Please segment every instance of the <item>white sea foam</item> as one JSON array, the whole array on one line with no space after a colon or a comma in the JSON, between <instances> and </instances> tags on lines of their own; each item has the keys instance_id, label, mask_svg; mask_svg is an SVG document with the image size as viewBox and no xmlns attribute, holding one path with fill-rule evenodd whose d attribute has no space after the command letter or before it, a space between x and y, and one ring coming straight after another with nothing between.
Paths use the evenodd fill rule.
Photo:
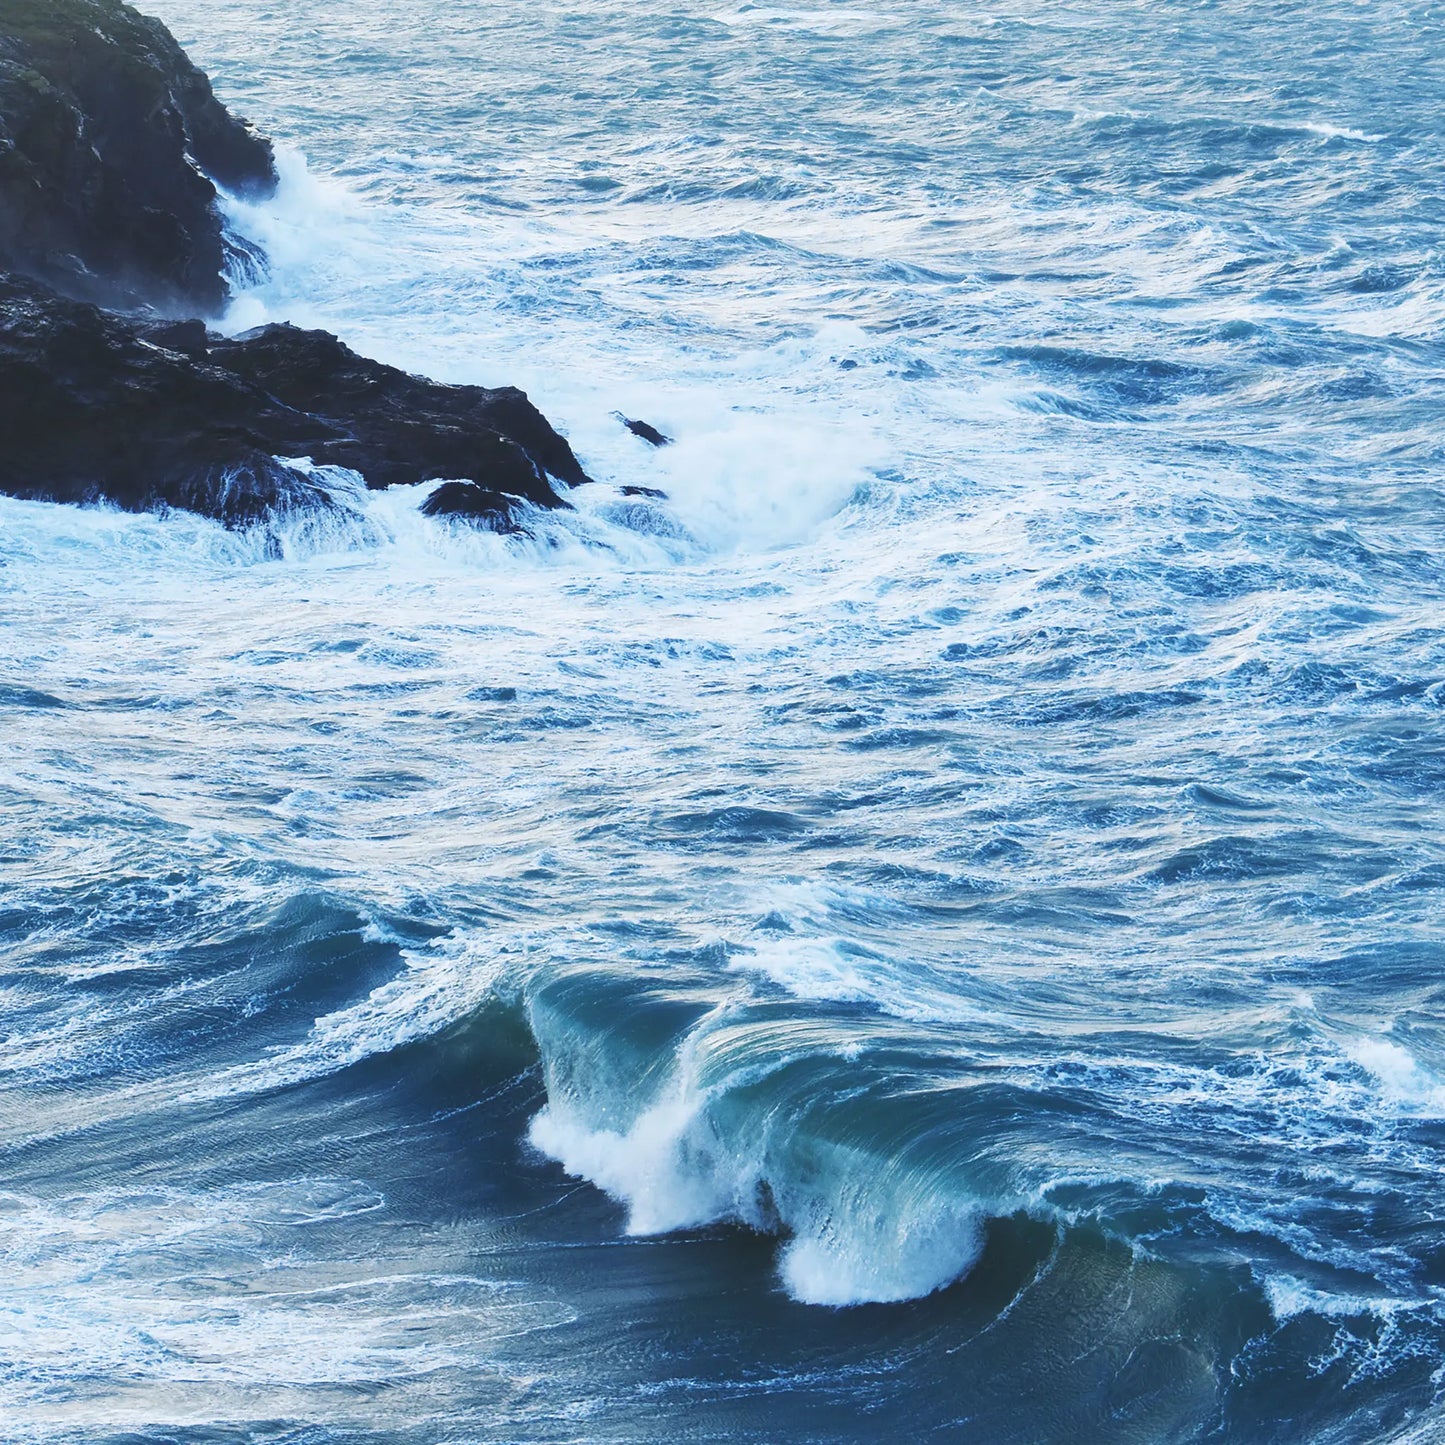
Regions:
<instances>
[{"instance_id":1,"label":"white sea foam","mask_svg":"<svg viewBox=\"0 0 1445 1445\"><path fill-rule=\"evenodd\" d=\"M233 300L223 326L233 334L279 319L334 331L368 355L449 381L522 384L570 439L587 469L602 480L666 489L679 538L700 539L709 551L759 550L803 540L842 508L888 454L865 411L800 398L838 354L867 340L857 326L827 324L809 338L786 337L763 350L683 359L651 351L625 358L610 347L589 358L577 345L600 347L602 338L555 337L500 311L437 319L423 334L403 330L356 305L357 294L374 295L378 273L396 273L391 286L405 288L403 266L416 275L455 268L478 247L516 264L566 245L551 226L528 220L514 223L377 208L333 180L316 178L298 154L283 147L278 157L282 183L275 198L259 203L226 198L229 224L264 248L273 260L272 276ZM581 541L621 551L633 561L678 560L689 548L648 549L629 537L606 493L585 487L570 495L585 521L573 530ZM643 417L673 435L675 445L655 453L621 428L616 411ZM553 517L553 531L570 524Z\"/></svg>"},{"instance_id":2,"label":"white sea foam","mask_svg":"<svg viewBox=\"0 0 1445 1445\"><path fill-rule=\"evenodd\" d=\"M338 1399L308 1403L308 1391L343 1384L367 1390L386 1379L395 1390L444 1368L496 1373L496 1347L511 1336L566 1323L568 1312L475 1277L434 1271L395 1272L355 1253L368 1219L385 1211L386 1201L360 1180L312 1177L206 1191L172 1187L79 1193L54 1202L0 1194L0 1263L6 1272L5 1307L0 1313L0 1438L35 1439L49 1429L94 1435L165 1420L172 1426L199 1428L251 1414L257 1391L293 1418L338 1423ZM373 1426L393 1415L385 1400L368 1399L355 1418ZM335 1249L334 1226L342 1226L352 1252Z\"/></svg>"},{"instance_id":3,"label":"white sea foam","mask_svg":"<svg viewBox=\"0 0 1445 1445\"><path fill-rule=\"evenodd\" d=\"M1274 1274L1264 1280L1265 1294L1276 1320L1285 1322L1303 1314L1316 1314L1333 1319L1348 1319L1369 1316L1384 1320L1437 1307L1434 1300L1404 1300L1387 1297L1333 1292L1313 1286L1293 1276Z\"/></svg>"},{"instance_id":4,"label":"white sea foam","mask_svg":"<svg viewBox=\"0 0 1445 1445\"><path fill-rule=\"evenodd\" d=\"M1388 1103L1402 1113L1431 1118L1445 1117L1445 1082L1427 1068L1402 1044L1390 1038L1359 1036L1345 1042L1348 1056L1377 1080Z\"/></svg>"}]
</instances>

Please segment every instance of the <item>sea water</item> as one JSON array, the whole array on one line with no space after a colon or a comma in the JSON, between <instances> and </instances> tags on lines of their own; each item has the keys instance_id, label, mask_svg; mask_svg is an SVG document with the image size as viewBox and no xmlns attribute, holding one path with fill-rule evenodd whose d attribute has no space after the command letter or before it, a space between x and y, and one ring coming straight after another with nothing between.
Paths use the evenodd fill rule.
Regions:
<instances>
[{"instance_id":1,"label":"sea water","mask_svg":"<svg viewBox=\"0 0 1445 1445\"><path fill-rule=\"evenodd\" d=\"M375 496L336 471L340 518L235 535L199 518L0 503L0 1439L113 1445L627 1441L1429 1442L1445 1432L1444 592L1445 17L1429 3L833 3L147 0L238 109L279 142L283 184L271 203L226 202L232 224L270 252L223 322L323 325L366 354L449 381L523 385L597 479L519 539L419 517L420 487ZM618 410L676 439L655 452L619 425Z\"/></svg>"}]
</instances>

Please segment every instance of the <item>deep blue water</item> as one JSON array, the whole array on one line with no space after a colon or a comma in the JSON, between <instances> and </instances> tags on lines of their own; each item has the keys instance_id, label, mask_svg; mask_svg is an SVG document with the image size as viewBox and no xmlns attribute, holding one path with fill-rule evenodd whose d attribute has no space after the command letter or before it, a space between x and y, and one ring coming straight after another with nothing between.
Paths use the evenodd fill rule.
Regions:
<instances>
[{"instance_id":1,"label":"deep blue water","mask_svg":"<svg viewBox=\"0 0 1445 1445\"><path fill-rule=\"evenodd\" d=\"M350 524L236 537L203 522L0 501L0 1439L28 1444L423 1445L532 1441L1427 1442L1445 1437L1445 640L1445 12L1431 4L811 5L233 0L149 0L233 104L283 144L281 197L231 213L274 262L227 319L325 324L368 353L447 379L524 384L600 480L528 541L473 535L415 515L415 495L356 496ZM619 407L678 438L655 454L616 424Z\"/></svg>"}]
</instances>

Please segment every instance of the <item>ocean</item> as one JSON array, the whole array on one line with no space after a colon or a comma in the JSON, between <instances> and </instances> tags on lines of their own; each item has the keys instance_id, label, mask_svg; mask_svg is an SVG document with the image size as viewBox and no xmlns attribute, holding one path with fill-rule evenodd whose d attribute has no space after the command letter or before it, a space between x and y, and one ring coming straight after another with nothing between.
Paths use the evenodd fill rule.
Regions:
<instances>
[{"instance_id":1,"label":"ocean","mask_svg":"<svg viewBox=\"0 0 1445 1445\"><path fill-rule=\"evenodd\" d=\"M143 0L281 153L277 199L226 206L272 267L240 279L226 331L287 319L439 380L524 386L597 480L516 538L419 516L420 486L371 495L335 471L340 516L235 534L205 520L0 500L0 1439L20 1445L461 1445L465 1442L1336 1442L1445 1440L1445 12L1435 3L972 3L412 0ZM651 450L613 415L646 418L675 441Z\"/></svg>"}]
</instances>

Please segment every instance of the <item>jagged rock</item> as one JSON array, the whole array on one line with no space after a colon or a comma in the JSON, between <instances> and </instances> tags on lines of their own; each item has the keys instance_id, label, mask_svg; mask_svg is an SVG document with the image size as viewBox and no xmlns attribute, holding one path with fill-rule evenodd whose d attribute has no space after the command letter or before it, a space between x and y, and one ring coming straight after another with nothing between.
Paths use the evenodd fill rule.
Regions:
<instances>
[{"instance_id":1,"label":"jagged rock","mask_svg":"<svg viewBox=\"0 0 1445 1445\"><path fill-rule=\"evenodd\" d=\"M168 504L242 526L282 511L335 506L325 486L286 457L353 469L373 488L440 478L458 484L432 493L427 509L508 530L518 498L544 508L566 506L556 487L588 480L570 448L519 390L438 385L359 356L327 333L274 325L230 340L209 332L201 321L164 318L217 312L224 303L227 248L247 245L225 236L213 180L233 190L268 194L277 184L271 144L228 113L164 27L116 0L0 0L0 493L70 502L104 500L134 511ZM121 316L90 303L147 311Z\"/></svg>"},{"instance_id":2,"label":"jagged rock","mask_svg":"<svg viewBox=\"0 0 1445 1445\"><path fill-rule=\"evenodd\" d=\"M573 486L588 480L570 447L519 389L436 385L356 354L330 334L282 324L266 327L232 340L210 339L210 360L260 386L292 408L333 420L343 434L326 446L325 461L359 470L372 488L432 478L469 479L550 507L558 504L543 472ZM418 459L425 457L424 469L418 474Z\"/></svg>"},{"instance_id":3,"label":"jagged rock","mask_svg":"<svg viewBox=\"0 0 1445 1445\"><path fill-rule=\"evenodd\" d=\"M207 77L193 65L163 25L115 0L4 0L0 5L0 267L36 277L72 297L120 306L147 304L175 314L216 314L228 298L222 272L229 254L213 181L234 191L267 194L277 185L272 147L216 100Z\"/></svg>"},{"instance_id":4,"label":"jagged rock","mask_svg":"<svg viewBox=\"0 0 1445 1445\"><path fill-rule=\"evenodd\" d=\"M163 323L125 317L60 297L27 279L0 276L0 492L70 502L105 500L132 511L167 505L197 511L236 526L296 506L330 504L323 486L277 457L352 468L374 487L433 479L468 480L501 502L489 505L494 519L518 497L541 507L567 506L548 476L566 485L588 480L569 447L519 390L439 385L359 356L327 333L274 325L232 340L209 334L199 322Z\"/></svg>"}]
</instances>

